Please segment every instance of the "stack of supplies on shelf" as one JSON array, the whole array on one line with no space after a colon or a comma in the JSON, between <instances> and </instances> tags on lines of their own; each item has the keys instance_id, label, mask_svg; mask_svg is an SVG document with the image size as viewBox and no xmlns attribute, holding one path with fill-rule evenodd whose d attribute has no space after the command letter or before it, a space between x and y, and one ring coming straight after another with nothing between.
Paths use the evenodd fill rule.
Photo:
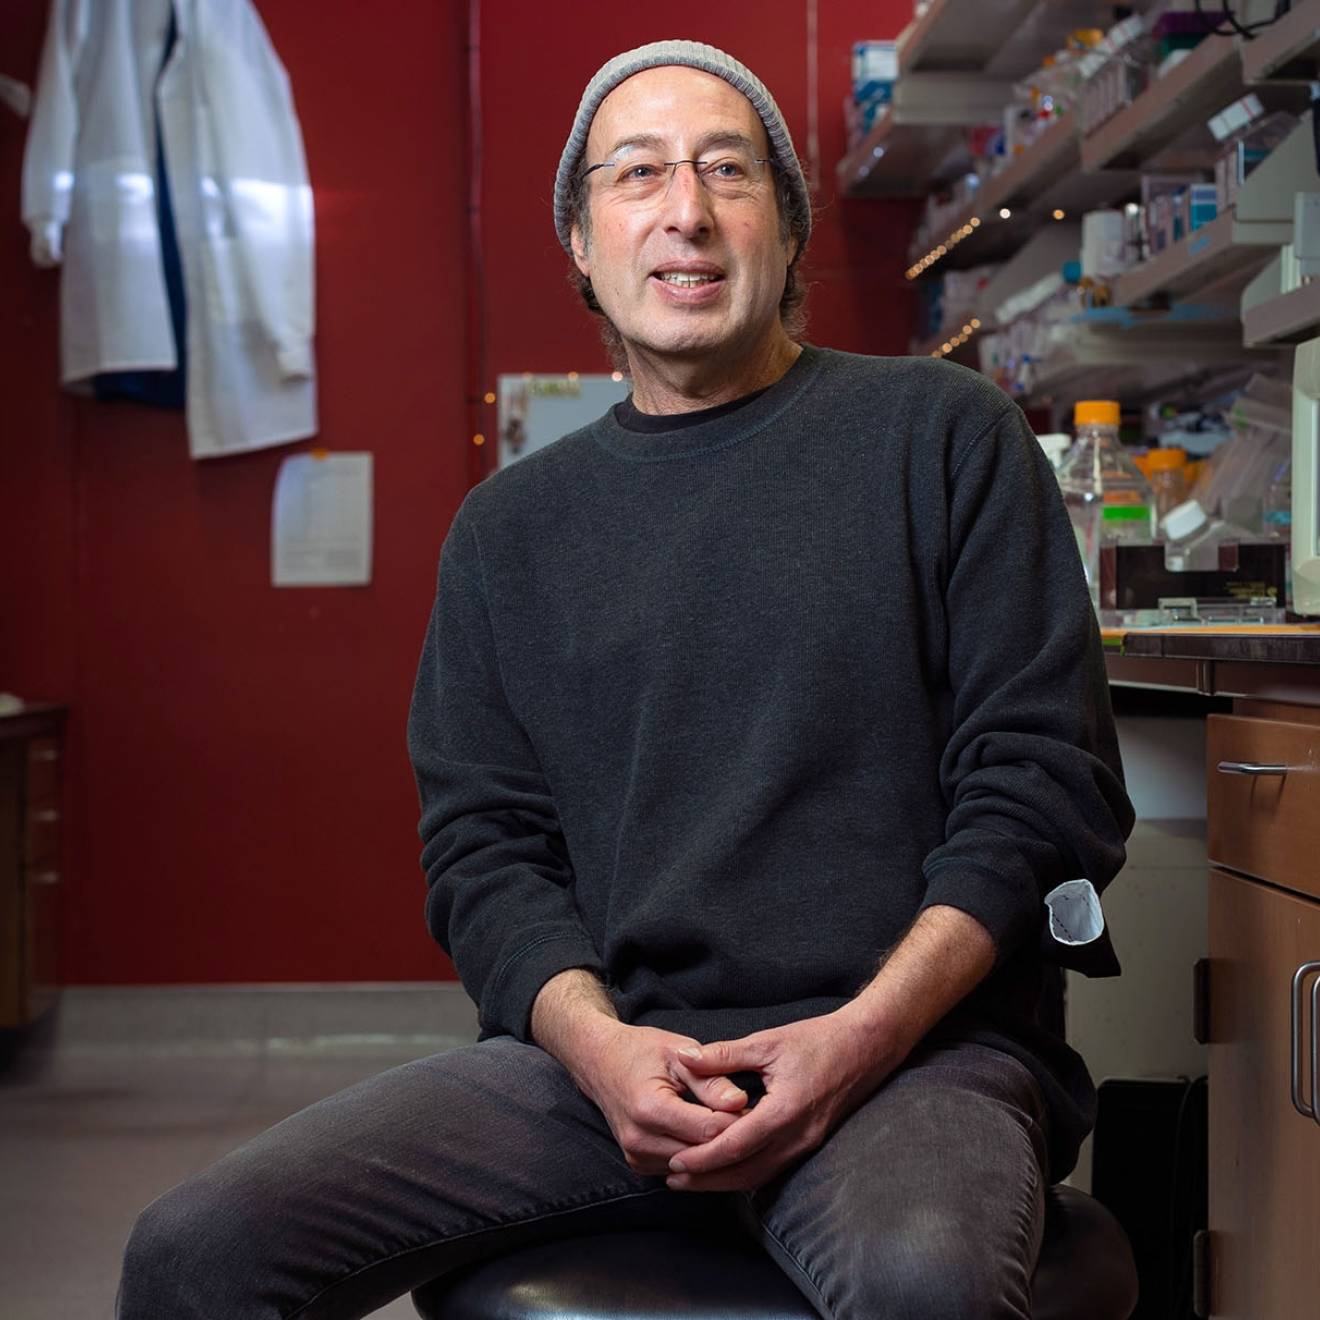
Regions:
<instances>
[{"instance_id":1,"label":"stack of supplies on shelf","mask_svg":"<svg viewBox=\"0 0 1320 1320\"><path fill-rule=\"evenodd\" d=\"M897 42L890 40L869 40L854 42L852 50L852 90L844 106L849 151L869 132L878 116L892 100L893 86L898 74Z\"/></svg>"}]
</instances>

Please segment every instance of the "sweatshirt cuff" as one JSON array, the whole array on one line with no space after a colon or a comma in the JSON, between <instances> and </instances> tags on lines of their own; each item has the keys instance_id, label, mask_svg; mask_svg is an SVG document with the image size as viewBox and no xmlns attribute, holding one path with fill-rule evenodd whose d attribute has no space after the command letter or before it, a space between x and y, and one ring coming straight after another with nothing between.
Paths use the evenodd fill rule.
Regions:
<instances>
[{"instance_id":1,"label":"sweatshirt cuff","mask_svg":"<svg viewBox=\"0 0 1320 1320\"><path fill-rule=\"evenodd\" d=\"M62 242L63 226L61 222L54 220L36 220L29 222L30 240L30 257L34 265L40 268L53 268L59 266L62 260Z\"/></svg>"},{"instance_id":2,"label":"sweatshirt cuff","mask_svg":"<svg viewBox=\"0 0 1320 1320\"><path fill-rule=\"evenodd\" d=\"M963 911L978 921L992 937L996 951L996 966L1028 943L1036 943L1040 926L1041 904L1033 882L1029 880L1015 884L1009 879L951 863L932 871L927 878L927 887L921 910L935 906L948 906Z\"/></svg>"},{"instance_id":3,"label":"sweatshirt cuff","mask_svg":"<svg viewBox=\"0 0 1320 1320\"><path fill-rule=\"evenodd\" d=\"M574 968L584 968L604 978L603 966L593 944L584 932L558 932L533 939L505 962L482 998L480 1016L483 1028L499 1028L525 1043L531 1043L531 1013L536 996L549 979L560 972Z\"/></svg>"},{"instance_id":4,"label":"sweatshirt cuff","mask_svg":"<svg viewBox=\"0 0 1320 1320\"><path fill-rule=\"evenodd\" d=\"M313 365L310 341L301 340L279 344L277 348L277 361L281 377L286 380L309 378L313 373Z\"/></svg>"}]
</instances>

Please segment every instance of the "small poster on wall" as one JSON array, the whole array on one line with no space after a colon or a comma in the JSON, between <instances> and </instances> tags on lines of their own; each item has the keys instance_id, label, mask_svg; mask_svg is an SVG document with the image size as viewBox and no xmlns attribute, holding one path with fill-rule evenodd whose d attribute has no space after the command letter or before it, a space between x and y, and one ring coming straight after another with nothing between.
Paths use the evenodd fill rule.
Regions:
<instances>
[{"instance_id":1,"label":"small poster on wall","mask_svg":"<svg viewBox=\"0 0 1320 1320\"><path fill-rule=\"evenodd\" d=\"M524 373L499 375L499 466L503 467L595 420L628 395L631 384L619 373L582 374L571 372L561 375Z\"/></svg>"},{"instance_id":2,"label":"small poster on wall","mask_svg":"<svg viewBox=\"0 0 1320 1320\"><path fill-rule=\"evenodd\" d=\"M330 452L319 449L286 457L278 472L272 507L272 584L276 586L368 586L372 573L373 455L369 452Z\"/></svg>"}]
</instances>

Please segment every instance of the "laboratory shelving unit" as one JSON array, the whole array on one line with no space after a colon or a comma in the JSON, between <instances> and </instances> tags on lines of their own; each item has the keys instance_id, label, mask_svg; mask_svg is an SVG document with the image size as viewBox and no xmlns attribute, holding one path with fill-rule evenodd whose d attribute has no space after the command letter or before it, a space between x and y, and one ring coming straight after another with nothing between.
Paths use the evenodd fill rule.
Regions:
<instances>
[{"instance_id":1,"label":"laboratory shelving unit","mask_svg":"<svg viewBox=\"0 0 1320 1320\"><path fill-rule=\"evenodd\" d=\"M1038 369L1026 404L1052 408L1059 416L1079 396L1101 387L1135 401L1183 383L1190 389L1279 361L1279 354L1320 328L1320 297L1309 284L1238 311L1243 290L1292 238L1292 194L1310 177L1320 186L1311 147L1290 139L1290 158L1276 163L1281 147L1246 181L1236 207L1120 277L1112 289L1116 316L1080 318L1065 348ZM1091 134L1082 134L1073 113L1063 115L1005 169L983 182L971 203L948 219L944 236L909 249L909 278L1005 261L1032 247L1059 218L1074 221L1088 210L1136 198L1142 170L1179 170L1207 165L1216 149L1205 122L1250 90L1267 107L1303 112L1308 103L1307 83L1320 77L1320 0L1296 0L1290 12L1252 39L1211 35ZM986 115L987 89L1027 75L1078 26L1103 26L1111 9L1082 0L937 0L899 36L897 104L906 79L944 77L946 93L943 122L931 123L929 109L910 102L887 113L837 167L840 190L845 196L919 196L938 190L970 164L963 144L968 126L998 121L1002 109ZM977 307L975 334L961 334L962 324L909 349L977 364L975 335L998 328L994 307L1003 303L1003 289Z\"/></svg>"}]
</instances>

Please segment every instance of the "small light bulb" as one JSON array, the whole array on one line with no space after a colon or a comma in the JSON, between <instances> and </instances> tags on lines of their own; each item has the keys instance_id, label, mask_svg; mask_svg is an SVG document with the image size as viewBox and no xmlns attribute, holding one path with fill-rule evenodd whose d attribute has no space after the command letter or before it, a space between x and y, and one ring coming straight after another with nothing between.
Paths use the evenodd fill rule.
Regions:
<instances>
[{"instance_id":1,"label":"small light bulb","mask_svg":"<svg viewBox=\"0 0 1320 1320\"><path fill-rule=\"evenodd\" d=\"M1065 211L1061 209L1055 209L1052 214L1054 219L1057 221L1061 220L1065 218Z\"/></svg>"},{"instance_id":2,"label":"small light bulb","mask_svg":"<svg viewBox=\"0 0 1320 1320\"><path fill-rule=\"evenodd\" d=\"M1009 207L1002 207L999 211L999 215L1001 219L1009 219L1012 213Z\"/></svg>"},{"instance_id":3,"label":"small light bulb","mask_svg":"<svg viewBox=\"0 0 1320 1320\"><path fill-rule=\"evenodd\" d=\"M611 379L616 382L619 382L623 380L623 374L617 370L611 373Z\"/></svg>"},{"instance_id":4,"label":"small light bulb","mask_svg":"<svg viewBox=\"0 0 1320 1320\"><path fill-rule=\"evenodd\" d=\"M484 434L478 433L473 436L473 443L476 445L483 445L485 442Z\"/></svg>"},{"instance_id":5,"label":"small light bulb","mask_svg":"<svg viewBox=\"0 0 1320 1320\"><path fill-rule=\"evenodd\" d=\"M492 392L487 392L484 396L484 402L487 404L492 404L496 402L496 395Z\"/></svg>"}]
</instances>

